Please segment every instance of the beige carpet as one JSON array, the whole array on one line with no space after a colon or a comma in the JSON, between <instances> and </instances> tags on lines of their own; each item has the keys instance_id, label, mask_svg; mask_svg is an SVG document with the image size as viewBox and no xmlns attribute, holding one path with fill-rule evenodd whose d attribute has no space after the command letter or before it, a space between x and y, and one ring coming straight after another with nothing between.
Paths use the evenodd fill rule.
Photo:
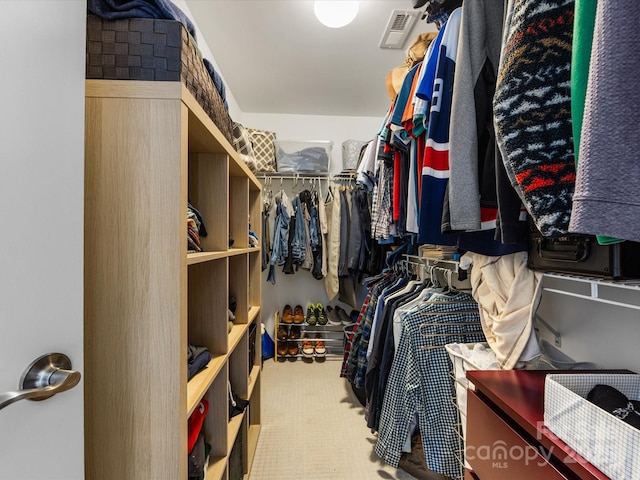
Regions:
<instances>
[{"instance_id":1,"label":"beige carpet","mask_svg":"<svg viewBox=\"0 0 640 480\"><path fill-rule=\"evenodd\" d=\"M367 427L363 414L363 410L345 379L339 377L341 362L336 360L328 360L321 362L298 360L275 363L272 359L265 362L261 378L262 392L262 428L249 480L299 480L303 479L350 480L392 479L409 480L415 478L400 469L396 469L382 462L374 453L376 438Z\"/></svg>"}]
</instances>

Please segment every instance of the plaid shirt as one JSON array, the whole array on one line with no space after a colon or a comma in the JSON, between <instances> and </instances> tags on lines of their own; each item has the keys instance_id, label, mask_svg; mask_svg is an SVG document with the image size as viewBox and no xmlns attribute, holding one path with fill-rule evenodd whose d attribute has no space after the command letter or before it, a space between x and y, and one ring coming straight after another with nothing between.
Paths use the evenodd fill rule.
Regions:
<instances>
[{"instance_id":1,"label":"plaid shirt","mask_svg":"<svg viewBox=\"0 0 640 480\"><path fill-rule=\"evenodd\" d=\"M344 378L348 378L348 365L353 343L357 342L356 335L358 331L365 312L368 306L371 297L371 293L372 287L369 291L364 301L355 325L348 338L345 347L343 356L343 360L341 370L340 377Z\"/></svg>"},{"instance_id":2,"label":"plaid shirt","mask_svg":"<svg viewBox=\"0 0 640 480\"><path fill-rule=\"evenodd\" d=\"M366 351L372 323L372 319L376 308L378 297L382 289L381 285L388 283L388 276L371 286L365 308L364 304L358 319L358 321L351 338L351 347L348 356L346 368L346 376L352 384L358 388L364 388L364 375L366 372ZM364 343L364 352L362 352L362 347Z\"/></svg>"},{"instance_id":3,"label":"plaid shirt","mask_svg":"<svg viewBox=\"0 0 640 480\"><path fill-rule=\"evenodd\" d=\"M462 466L455 455L460 448L457 427L457 414L455 404L450 400L455 397L454 381L449 374L452 367L444 346L449 343L465 343L486 341L481 329L478 312L466 313L477 308L470 308L471 295L461 292L454 297L439 292L430 297L430 303L426 302L403 315L403 331L398 349L394 358L383 402L378 439L375 449L376 453L388 463L397 467L405 441L410 436L410 424L417 414L427 466L432 470L448 477L462 477Z\"/></svg>"},{"instance_id":4,"label":"plaid shirt","mask_svg":"<svg viewBox=\"0 0 640 480\"><path fill-rule=\"evenodd\" d=\"M371 223L371 234L372 238L378 240L391 238L391 225L393 220L392 213L392 197L393 175L393 162L384 160L385 157L379 156L377 160L378 164L377 181L374 187L372 204Z\"/></svg>"}]
</instances>

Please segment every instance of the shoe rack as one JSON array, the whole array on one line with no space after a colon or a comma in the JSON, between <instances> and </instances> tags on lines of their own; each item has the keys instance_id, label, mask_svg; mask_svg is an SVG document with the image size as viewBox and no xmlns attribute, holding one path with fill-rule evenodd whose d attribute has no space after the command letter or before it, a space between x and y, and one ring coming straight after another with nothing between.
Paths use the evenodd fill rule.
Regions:
<instances>
[{"instance_id":1,"label":"shoe rack","mask_svg":"<svg viewBox=\"0 0 640 480\"><path fill-rule=\"evenodd\" d=\"M182 82L161 82L88 80L86 84L85 193L85 477L89 480L120 480L124 479L187 480L187 419L204 397L210 405L203 427L205 442L212 446L206 480L220 480L249 475L261 425L260 403L261 341L255 339L255 356L251 362L252 324L261 332L261 249L248 246L249 225L261 237L261 185ZM187 200L199 210L210 235L201 239L201 253L187 253ZM206 368L187 381L187 343L208 347L212 357ZM243 414L228 419L228 381L237 395L250 402ZM242 444L243 472L230 471L230 457L234 444ZM227 315L230 293L237 298L234 324L228 332ZM236 241L229 248L229 235Z\"/></svg>"},{"instance_id":2,"label":"shoe rack","mask_svg":"<svg viewBox=\"0 0 640 480\"><path fill-rule=\"evenodd\" d=\"M276 311L274 315L274 322L276 335L274 361L296 360L300 358L307 360L342 359L344 351L345 336L344 335L344 325L332 325L328 324L322 325L310 325L304 321L301 323L287 323L283 322L281 311ZM326 352L324 355L317 355L314 347L314 353L310 356L304 356L302 349L305 334L307 334L313 346L318 339L323 342ZM282 340L278 338L278 332L284 329L287 333L287 340Z\"/></svg>"}]
</instances>

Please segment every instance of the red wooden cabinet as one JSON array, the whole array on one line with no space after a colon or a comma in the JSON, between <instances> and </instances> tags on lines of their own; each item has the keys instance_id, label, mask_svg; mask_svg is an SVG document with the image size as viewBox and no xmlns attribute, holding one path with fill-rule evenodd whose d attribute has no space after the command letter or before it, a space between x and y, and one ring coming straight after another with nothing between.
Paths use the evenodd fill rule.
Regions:
<instances>
[{"instance_id":1,"label":"red wooden cabinet","mask_svg":"<svg viewBox=\"0 0 640 480\"><path fill-rule=\"evenodd\" d=\"M508 371L468 371L467 377L471 384L467 400L466 458L477 480L554 480L558 479L609 480L606 476L587 462L545 427L543 421L544 383L545 371L532 371L512 370ZM473 479L471 472L467 472L465 478ZM618 371L615 373L630 373L627 371Z\"/></svg>"}]
</instances>

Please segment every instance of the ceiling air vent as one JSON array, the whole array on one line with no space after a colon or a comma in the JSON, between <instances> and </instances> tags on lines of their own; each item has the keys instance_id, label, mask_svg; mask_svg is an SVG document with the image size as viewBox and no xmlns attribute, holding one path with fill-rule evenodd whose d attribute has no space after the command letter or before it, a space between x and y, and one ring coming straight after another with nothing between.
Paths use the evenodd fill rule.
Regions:
<instances>
[{"instance_id":1,"label":"ceiling air vent","mask_svg":"<svg viewBox=\"0 0 640 480\"><path fill-rule=\"evenodd\" d=\"M416 20L421 13L420 11L393 10L382 37L379 46L380 48L397 49L402 49L407 37L411 31Z\"/></svg>"}]
</instances>

